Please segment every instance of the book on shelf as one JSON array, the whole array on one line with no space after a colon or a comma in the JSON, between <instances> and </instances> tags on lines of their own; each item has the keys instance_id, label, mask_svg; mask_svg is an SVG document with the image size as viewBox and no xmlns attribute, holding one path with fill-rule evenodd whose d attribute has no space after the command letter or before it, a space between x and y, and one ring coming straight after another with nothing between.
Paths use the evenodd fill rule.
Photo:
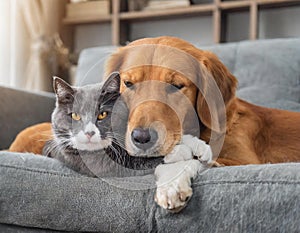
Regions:
<instances>
[{"instance_id":1,"label":"book on shelf","mask_svg":"<svg viewBox=\"0 0 300 233\"><path fill-rule=\"evenodd\" d=\"M96 0L92 1L89 1L68 3L66 6L66 18L79 18L93 16L98 16L109 15L110 11L110 1L108 0Z\"/></svg>"},{"instance_id":2,"label":"book on shelf","mask_svg":"<svg viewBox=\"0 0 300 233\"><path fill-rule=\"evenodd\" d=\"M174 8L185 7L190 6L190 0L149 0L147 6L142 9L145 11L154 10L158 10Z\"/></svg>"}]
</instances>

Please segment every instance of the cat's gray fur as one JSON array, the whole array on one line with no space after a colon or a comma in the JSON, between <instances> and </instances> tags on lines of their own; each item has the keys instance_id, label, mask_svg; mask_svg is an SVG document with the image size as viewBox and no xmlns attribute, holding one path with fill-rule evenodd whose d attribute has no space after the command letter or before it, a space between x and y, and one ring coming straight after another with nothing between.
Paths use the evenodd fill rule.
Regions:
<instances>
[{"instance_id":1,"label":"cat's gray fur","mask_svg":"<svg viewBox=\"0 0 300 233\"><path fill-rule=\"evenodd\" d=\"M72 87L62 80L58 78L54 78L54 88L57 100L55 109L52 115L52 126L55 138L46 144L44 151L48 156L58 159L71 168L83 174L90 176L106 177L109 176L128 176L146 174L153 171L153 168L160 163L161 158L149 159L129 156L127 152L123 149L123 141L125 133L128 113L126 106L119 94L120 78L118 74L113 73L104 84L97 84L80 87ZM97 115L104 111L108 112L108 116L101 121L97 120ZM81 119L77 121L72 120L71 113L75 112L80 115ZM88 139L85 138L88 131L94 132L92 137Z\"/></svg>"}]
</instances>

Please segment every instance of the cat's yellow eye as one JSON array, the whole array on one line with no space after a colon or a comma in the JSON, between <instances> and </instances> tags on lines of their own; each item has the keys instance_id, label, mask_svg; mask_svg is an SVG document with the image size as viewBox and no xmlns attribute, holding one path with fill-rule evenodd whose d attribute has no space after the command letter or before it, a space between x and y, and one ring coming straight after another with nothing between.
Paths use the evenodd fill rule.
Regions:
<instances>
[{"instance_id":1,"label":"cat's yellow eye","mask_svg":"<svg viewBox=\"0 0 300 233\"><path fill-rule=\"evenodd\" d=\"M101 112L98 116L98 120L102 120L106 118L108 114L106 113L108 112Z\"/></svg>"},{"instance_id":2,"label":"cat's yellow eye","mask_svg":"<svg viewBox=\"0 0 300 233\"><path fill-rule=\"evenodd\" d=\"M76 113L72 113L72 115L71 115L73 120L78 121L82 118L81 117L80 115Z\"/></svg>"}]
</instances>

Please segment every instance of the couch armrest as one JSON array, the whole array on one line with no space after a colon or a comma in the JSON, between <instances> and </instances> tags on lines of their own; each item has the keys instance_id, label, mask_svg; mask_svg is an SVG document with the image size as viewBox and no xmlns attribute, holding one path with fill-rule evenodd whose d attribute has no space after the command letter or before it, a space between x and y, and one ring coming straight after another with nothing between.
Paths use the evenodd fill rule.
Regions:
<instances>
[{"instance_id":1,"label":"couch armrest","mask_svg":"<svg viewBox=\"0 0 300 233\"><path fill-rule=\"evenodd\" d=\"M42 122L50 122L51 114L54 108L55 100L54 94L43 92L37 92L35 93L17 89L0 86L0 149L7 149L18 133L23 129L31 125Z\"/></svg>"}]
</instances>

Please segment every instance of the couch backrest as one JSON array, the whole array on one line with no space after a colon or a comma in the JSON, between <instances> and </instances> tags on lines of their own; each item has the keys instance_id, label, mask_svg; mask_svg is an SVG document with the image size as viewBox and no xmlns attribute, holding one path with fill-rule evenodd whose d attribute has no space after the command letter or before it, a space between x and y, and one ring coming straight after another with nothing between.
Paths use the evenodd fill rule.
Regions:
<instances>
[{"instance_id":1,"label":"couch backrest","mask_svg":"<svg viewBox=\"0 0 300 233\"><path fill-rule=\"evenodd\" d=\"M239 85L237 95L241 98L256 104L264 106L289 110L296 111L300 111L300 38L293 39L276 39L268 40L248 41L221 45L205 48L216 53L222 61L238 79Z\"/></svg>"},{"instance_id":2,"label":"couch backrest","mask_svg":"<svg viewBox=\"0 0 300 233\"><path fill-rule=\"evenodd\" d=\"M300 111L300 38L293 39L275 39L269 40L247 41L235 43L224 44L207 47L201 47L201 49L209 50L215 53L238 79L239 85L237 95L241 98L258 105L295 111ZM98 82L102 80L105 61L112 52L117 48L110 45L110 47L100 47L87 49L82 52L80 56L76 84L81 85Z\"/></svg>"},{"instance_id":3,"label":"couch backrest","mask_svg":"<svg viewBox=\"0 0 300 233\"><path fill-rule=\"evenodd\" d=\"M85 49L80 53L80 57L79 58L75 81L75 85L81 86L89 84L98 83L102 81L103 80L103 76L105 63L107 59L117 48L116 46L105 46L101 47L97 47Z\"/></svg>"}]
</instances>

